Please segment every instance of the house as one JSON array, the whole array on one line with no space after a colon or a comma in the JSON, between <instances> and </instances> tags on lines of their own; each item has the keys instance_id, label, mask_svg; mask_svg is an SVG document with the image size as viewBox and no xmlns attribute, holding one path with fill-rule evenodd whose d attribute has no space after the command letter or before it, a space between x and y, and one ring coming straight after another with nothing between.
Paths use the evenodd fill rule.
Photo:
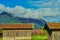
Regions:
<instances>
[{"instance_id":1,"label":"house","mask_svg":"<svg viewBox=\"0 0 60 40\"><path fill-rule=\"evenodd\" d=\"M3 29L3 35L2 33L3 37L3 40L31 40L31 37L32 31L34 27L34 25L32 24L28 24L30 23L26 24L28 23L24 23L20 24L0 24L0 28Z\"/></svg>"},{"instance_id":2,"label":"house","mask_svg":"<svg viewBox=\"0 0 60 40\"><path fill-rule=\"evenodd\" d=\"M60 40L60 23L57 23L49 22L45 24L44 29L48 31L47 32L48 40Z\"/></svg>"}]
</instances>

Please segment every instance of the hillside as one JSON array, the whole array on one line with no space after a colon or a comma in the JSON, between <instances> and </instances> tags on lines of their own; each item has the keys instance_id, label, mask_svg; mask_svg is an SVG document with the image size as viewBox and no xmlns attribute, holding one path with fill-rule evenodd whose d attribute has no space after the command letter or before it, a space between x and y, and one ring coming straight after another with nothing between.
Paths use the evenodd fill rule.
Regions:
<instances>
[{"instance_id":1,"label":"hillside","mask_svg":"<svg viewBox=\"0 0 60 40\"><path fill-rule=\"evenodd\" d=\"M0 24L3 23L34 23L35 25L35 29L38 29L42 26L44 26L44 23L42 19L36 19L30 18L18 17L14 17L12 13L5 12L1 12L3 13L0 13Z\"/></svg>"}]
</instances>

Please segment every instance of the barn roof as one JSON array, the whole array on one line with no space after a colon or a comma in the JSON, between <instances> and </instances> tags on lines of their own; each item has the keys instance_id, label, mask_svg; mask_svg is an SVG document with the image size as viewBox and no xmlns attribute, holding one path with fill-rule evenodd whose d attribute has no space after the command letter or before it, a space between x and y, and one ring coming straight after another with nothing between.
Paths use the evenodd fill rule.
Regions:
<instances>
[{"instance_id":1,"label":"barn roof","mask_svg":"<svg viewBox=\"0 0 60 40\"><path fill-rule=\"evenodd\" d=\"M49 23L51 22L47 23L48 27L51 29L60 29L60 23Z\"/></svg>"},{"instance_id":2,"label":"barn roof","mask_svg":"<svg viewBox=\"0 0 60 40\"><path fill-rule=\"evenodd\" d=\"M21 29L28 28L26 29L30 28L34 28L34 26L35 25L31 24L27 23L29 24L25 23L27 24L23 23L21 24L0 24L0 28L5 29L15 29L13 28L17 29Z\"/></svg>"}]
</instances>

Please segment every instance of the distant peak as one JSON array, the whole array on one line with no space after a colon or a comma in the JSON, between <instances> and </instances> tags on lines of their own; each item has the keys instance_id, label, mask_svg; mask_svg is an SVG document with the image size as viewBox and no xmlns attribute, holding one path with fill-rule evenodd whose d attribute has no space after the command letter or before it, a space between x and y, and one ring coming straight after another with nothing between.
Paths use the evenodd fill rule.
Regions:
<instances>
[{"instance_id":1,"label":"distant peak","mask_svg":"<svg viewBox=\"0 0 60 40\"><path fill-rule=\"evenodd\" d=\"M7 12L2 12L1 15L5 15L9 13Z\"/></svg>"},{"instance_id":2,"label":"distant peak","mask_svg":"<svg viewBox=\"0 0 60 40\"><path fill-rule=\"evenodd\" d=\"M7 12L2 12L0 15L6 15L12 17L12 14Z\"/></svg>"}]
</instances>

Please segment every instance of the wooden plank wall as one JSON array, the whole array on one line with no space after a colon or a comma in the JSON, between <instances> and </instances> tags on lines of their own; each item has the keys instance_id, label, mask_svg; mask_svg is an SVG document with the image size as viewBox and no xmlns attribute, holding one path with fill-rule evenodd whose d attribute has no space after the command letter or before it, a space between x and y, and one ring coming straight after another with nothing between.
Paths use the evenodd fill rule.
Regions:
<instances>
[{"instance_id":1,"label":"wooden plank wall","mask_svg":"<svg viewBox=\"0 0 60 40\"><path fill-rule=\"evenodd\" d=\"M55 31L53 33L52 31L53 38L52 36L52 40L60 40L60 31Z\"/></svg>"},{"instance_id":2,"label":"wooden plank wall","mask_svg":"<svg viewBox=\"0 0 60 40\"><path fill-rule=\"evenodd\" d=\"M50 37L48 33L48 40L60 40L60 31L53 31Z\"/></svg>"},{"instance_id":3,"label":"wooden plank wall","mask_svg":"<svg viewBox=\"0 0 60 40\"><path fill-rule=\"evenodd\" d=\"M29 39L30 40L31 39L31 35L32 31L30 30L3 30L3 40L11 40L22 39L22 40L25 39Z\"/></svg>"}]
</instances>

